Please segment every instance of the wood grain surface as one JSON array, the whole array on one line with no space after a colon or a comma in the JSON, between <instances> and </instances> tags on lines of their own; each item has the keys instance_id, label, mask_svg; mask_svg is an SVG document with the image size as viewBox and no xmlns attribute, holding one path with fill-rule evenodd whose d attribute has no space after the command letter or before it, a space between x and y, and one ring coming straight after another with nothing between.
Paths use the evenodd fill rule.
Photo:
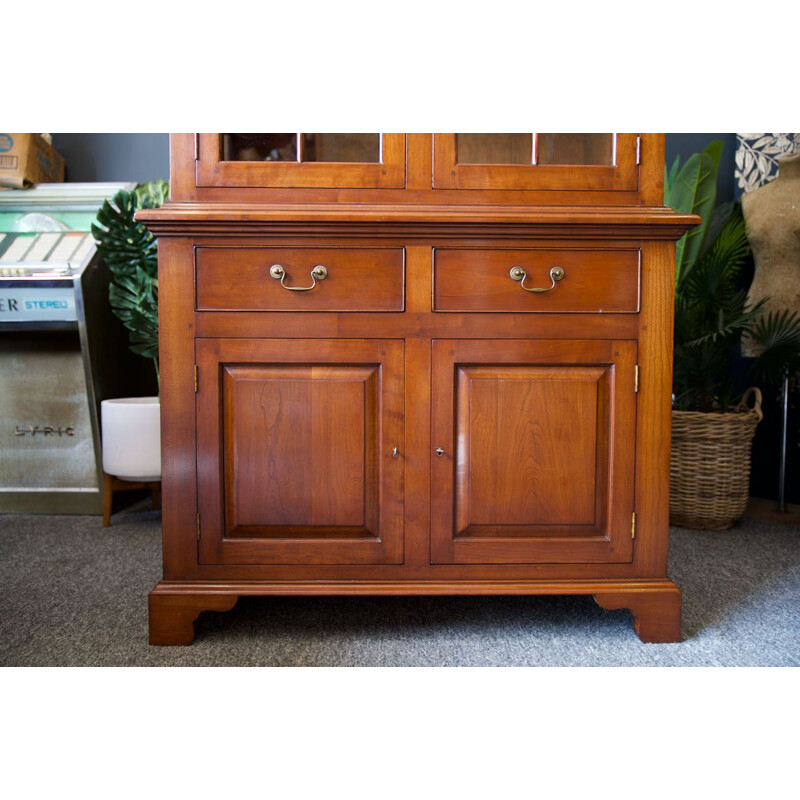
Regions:
<instances>
[{"instance_id":1,"label":"wood grain surface","mask_svg":"<svg viewBox=\"0 0 800 800\"><path fill-rule=\"evenodd\" d=\"M636 250L530 249L480 249L436 248L434 252L434 308L439 311L501 311L521 313L634 313L639 311L640 253ZM523 281L513 281L509 271L518 266L526 273ZM554 283L549 273L555 266L564 269L564 277ZM526 291L531 288L551 288L543 293Z\"/></svg>"},{"instance_id":2,"label":"wood grain surface","mask_svg":"<svg viewBox=\"0 0 800 800\"><path fill-rule=\"evenodd\" d=\"M196 286L198 310L317 311L402 311L404 307L404 248L240 247L198 247L196 251ZM286 271L282 283L270 275L270 268L278 264ZM327 276L319 281L312 278L312 271L319 265L326 267ZM308 291L295 291L291 289L313 287Z\"/></svg>"}]
</instances>

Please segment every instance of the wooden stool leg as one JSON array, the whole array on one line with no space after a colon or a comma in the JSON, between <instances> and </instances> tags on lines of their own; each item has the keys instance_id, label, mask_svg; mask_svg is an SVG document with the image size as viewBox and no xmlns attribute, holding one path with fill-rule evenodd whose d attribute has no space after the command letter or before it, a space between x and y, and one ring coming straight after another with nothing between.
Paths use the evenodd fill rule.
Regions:
<instances>
[{"instance_id":1,"label":"wooden stool leg","mask_svg":"<svg viewBox=\"0 0 800 800\"><path fill-rule=\"evenodd\" d=\"M105 473L104 474L103 503L103 527L108 527L110 524L110 519L112 506L113 492L113 477Z\"/></svg>"}]
</instances>

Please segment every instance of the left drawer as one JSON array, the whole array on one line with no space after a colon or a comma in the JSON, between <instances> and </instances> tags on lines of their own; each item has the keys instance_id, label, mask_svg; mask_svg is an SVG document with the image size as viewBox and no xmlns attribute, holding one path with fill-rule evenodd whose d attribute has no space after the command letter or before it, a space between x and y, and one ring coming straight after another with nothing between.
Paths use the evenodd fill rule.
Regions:
<instances>
[{"instance_id":1,"label":"left drawer","mask_svg":"<svg viewBox=\"0 0 800 800\"><path fill-rule=\"evenodd\" d=\"M396 312L404 310L404 248L234 247L196 247L195 252L196 280L196 309L202 311L301 311L324 312L345 311Z\"/></svg>"}]
</instances>

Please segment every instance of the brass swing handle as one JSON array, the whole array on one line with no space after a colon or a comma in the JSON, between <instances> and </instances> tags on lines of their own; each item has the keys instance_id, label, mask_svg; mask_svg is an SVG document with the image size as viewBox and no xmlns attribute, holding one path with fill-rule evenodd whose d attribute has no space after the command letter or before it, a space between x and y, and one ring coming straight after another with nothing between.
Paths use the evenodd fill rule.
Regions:
<instances>
[{"instance_id":1,"label":"brass swing handle","mask_svg":"<svg viewBox=\"0 0 800 800\"><path fill-rule=\"evenodd\" d=\"M270 274L274 279L279 280L282 287L291 291L310 291L316 286L317 282L325 279L328 274L327 267L320 265L315 266L311 271L312 285L307 287L298 287L286 286L284 282L286 275L285 268L278 264L274 264L270 269Z\"/></svg>"},{"instance_id":2,"label":"brass swing handle","mask_svg":"<svg viewBox=\"0 0 800 800\"><path fill-rule=\"evenodd\" d=\"M550 291L555 288L556 282L562 280L565 276L565 272L563 268L559 266L552 267L549 273L552 283L550 287L543 288L527 287L523 284L527 276L525 270L521 267L515 266L511 269L509 274L512 280L520 282L521 288L532 293L542 293Z\"/></svg>"}]
</instances>

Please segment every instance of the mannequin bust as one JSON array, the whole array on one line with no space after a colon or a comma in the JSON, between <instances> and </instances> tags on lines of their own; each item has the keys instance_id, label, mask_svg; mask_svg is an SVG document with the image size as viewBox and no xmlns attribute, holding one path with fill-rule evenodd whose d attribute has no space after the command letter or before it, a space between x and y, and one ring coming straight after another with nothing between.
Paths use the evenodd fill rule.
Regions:
<instances>
[{"instance_id":1,"label":"mannequin bust","mask_svg":"<svg viewBox=\"0 0 800 800\"><path fill-rule=\"evenodd\" d=\"M742 197L742 208L748 237L755 261L755 275L748 294L750 304L768 296L767 310L800 310L800 152L780 159L778 176L773 181ZM748 336L742 340L742 355L753 357L759 353Z\"/></svg>"}]
</instances>

